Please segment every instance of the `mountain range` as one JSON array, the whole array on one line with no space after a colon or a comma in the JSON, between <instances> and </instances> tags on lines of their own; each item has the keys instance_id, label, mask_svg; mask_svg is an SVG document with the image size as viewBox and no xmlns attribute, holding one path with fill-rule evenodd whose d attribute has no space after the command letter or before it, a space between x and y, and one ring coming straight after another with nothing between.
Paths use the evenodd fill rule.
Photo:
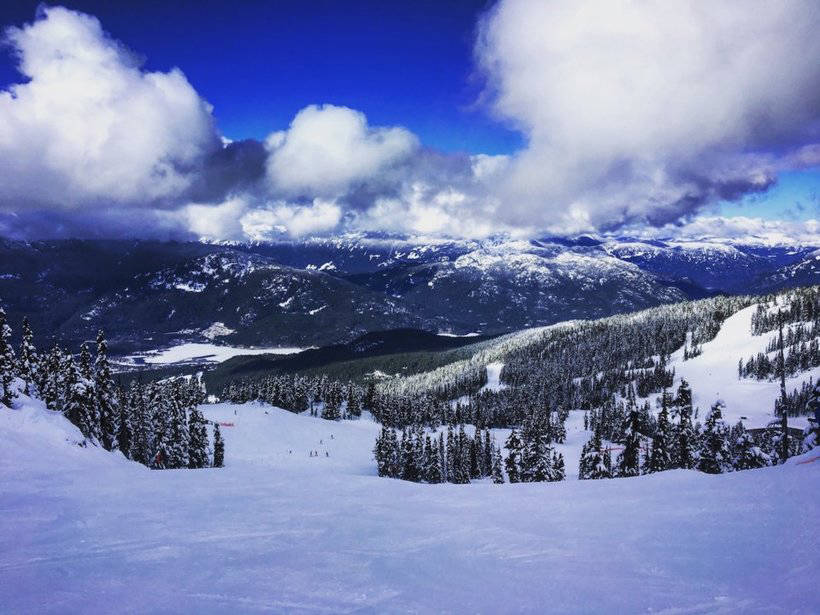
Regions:
<instances>
[{"instance_id":1,"label":"mountain range","mask_svg":"<svg viewBox=\"0 0 820 615\"><path fill-rule=\"evenodd\" d=\"M600 317L713 294L758 293L818 282L820 251L814 245L749 243L708 240L698 242L641 240L632 238L546 237L527 240L498 237L482 240L443 240L356 233L339 237L250 244L108 240L61 240L26 242L0 240L0 300L13 324L27 314L41 342L58 341L72 347L105 329L115 353L160 347L182 342L208 340L237 345L315 346L349 342L370 331L410 328L455 335L499 333L571 319Z\"/></svg>"}]
</instances>

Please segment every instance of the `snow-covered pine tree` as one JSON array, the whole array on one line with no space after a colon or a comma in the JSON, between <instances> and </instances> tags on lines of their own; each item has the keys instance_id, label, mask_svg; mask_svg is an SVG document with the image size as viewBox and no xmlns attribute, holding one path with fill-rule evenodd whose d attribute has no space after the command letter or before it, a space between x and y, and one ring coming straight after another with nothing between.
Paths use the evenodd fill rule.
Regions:
<instances>
[{"instance_id":1,"label":"snow-covered pine tree","mask_svg":"<svg viewBox=\"0 0 820 615\"><path fill-rule=\"evenodd\" d=\"M538 482L549 481L552 473L551 465L552 457L552 451L550 447L549 430L549 414L541 412L526 422L522 432L523 447L521 469L521 482Z\"/></svg>"},{"instance_id":2,"label":"snow-covered pine tree","mask_svg":"<svg viewBox=\"0 0 820 615\"><path fill-rule=\"evenodd\" d=\"M214 446L213 467L220 468L224 466L224 453L225 451L224 442L221 435L219 424L217 422L214 426Z\"/></svg>"},{"instance_id":3,"label":"snow-covered pine tree","mask_svg":"<svg viewBox=\"0 0 820 615\"><path fill-rule=\"evenodd\" d=\"M12 331L6 321L6 314L3 308L0 306L0 402L10 407L15 396L13 388L13 381L15 374L15 363L14 352L11 343L11 339Z\"/></svg>"},{"instance_id":4,"label":"snow-covered pine tree","mask_svg":"<svg viewBox=\"0 0 820 615\"><path fill-rule=\"evenodd\" d=\"M633 403L624 430L625 438L624 449L617 459L617 476L622 477L631 477L640 475L640 459L641 435L639 432L639 413L637 408Z\"/></svg>"},{"instance_id":5,"label":"snow-covered pine tree","mask_svg":"<svg viewBox=\"0 0 820 615\"><path fill-rule=\"evenodd\" d=\"M117 439L118 448L126 458L133 459L133 449L135 445L134 428L132 418L133 409L129 406L129 402L127 394L122 386L117 386L117 407L119 411Z\"/></svg>"},{"instance_id":6,"label":"snow-covered pine tree","mask_svg":"<svg viewBox=\"0 0 820 615\"><path fill-rule=\"evenodd\" d=\"M441 469L441 461L439 455L439 448L436 442L432 441L429 435L427 435L425 448L429 451L426 461L425 473L425 479L428 483L437 484L442 482Z\"/></svg>"},{"instance_id":7,"label":"snow-covered pine tree","mask_svg":"<svg viewBox=\"0 0 820 615\"><path fill-rule=\"evenodd\" d=\"M490 430L487 428L484 432L484 439L482 455L483 476L488 476L492 475L494 447L492 441Z\"/></svg>"},{"instance_id":8,"label":"snow-covered pine tree","mask_svg":"<svg viewBox=\"0 0 820 615\"><path fill-rule=\"evenodd\" d=\"M347 389L347 404L346 411L349 417L359 417L362 411L360 398L356 389L350 382Z\"/></svg>"},{"instance_id":9,"label":"snow-covered pine tree","mask_svg":"<svg viewBox=\"0 0 820 615\"><path fill-rule=\"evenodd\" d=\"M58 411L62 409L61 396L65 388L65 384L64 379L67 372L63 369L64 359L62 351L59 346L55 345L45 358L44 363L38 374L38 381L37 385L40 391L43 400L48 409Z\"/></svg>"},{"instance_id":10,"label":"snow-covered pine tree","mask_svg":"<svg viewBox=\"0 0 820 615\"><path fill-rule=\"evenodd\" d=\"M389 445L386 426L382 426L379 436L377 437L373 452L377 467L377 474L382 477L389 476L388 470L389 468Z\"/></svg>"},{"instance_id":11,"label":"snow-covered pine tree","mask_svg":"<svg viewBox=\"0 0 820 615\"><path fill-rule=\"evenodd\" d=\"M407 429L402 433L401 444L401 479L416 482L419 480L416 462L416 454L412 436Z\"/></svg>"},{"instance_id":12,"label":"snow-covered pine tree","mask_svg":"<svg viewBox=\"0 0 820 615\"><path fill-rule=\"evenodd\" d=\"M449 479L447 475L447 460L446 447L443 433L439 433L438 442L438 455L440 466L441 482L447 482Z\"/></svg>"},{"instance_id":13,"label":"snow-covered pine tree","mask_svg":"<svg viewBox=\"0 0 820 615\"><path fill-rule=\"evenodd\" d=\"M491 475L494 484L504 484L504 475L502 467L502 454L500 448L496 447L492 448L491 467Z\"/></svg>"},{"instance_id":14,"label":"snow-covered pine tree","mask_svg":"<svg viewBox=\"0 0 820 615\"><path fill-rule=\"evenodd\" d=\"M505 468L507 473L508 479L510 483L516 483L521 481L521 467L522 443L517 430L513 429L507 439L505 445L508 452L505 462Z\"/></svg>"},{"instance_id":15,"label":"snow-covered pine tree","mask_svg":"<svg viewBox=\"0 0 820 615\"><path fill-rule=\"evenodd\" d=\"M474 438L468 440L469 462L470 469L469 474L472 479L476 479L483 475L483 470L481 462L482 457L481 450L482 437L480 429L477 427Z\"/></svg>"},{"instance_id":16,"label":"snow-covered pine tree","mask_svg":"<svg viewBox=\"0 0 820 615\"><path fill-rule=\"evenodd\" d=\"M650 473L664 471L670 468L672 464L670 449L674 438L673 429L669 417L668 407L670 398L665 388L661 396L661 409L658 416L657 425L652 443L651 451L646 466L645 471Z\"/></svg>"},{"instance_id":17,"label":"snow-covered pine tree","mask_svg":"<svg viewBox=\"0 0 820 615\"><path fill-rule=\"evenodd\" d=\"M179 386L172 386L168 396L169 426L167 444L168 459L167 468L184 468L189 467L191 438L189 431L189 425L187 413L182 401ZM194 467L206 467L200 465Z\"/></svg>"},{"instance_id":18,"label":"snow-covered pine tree","mask_svg":"<svg viewBox=\"0 0 820 615\"><path fill-rule=\"evenodd\" d=\"M602 452L603 444L600 429L596 428L590 440L586 446L586 450L582 455L579 467L579 479L603 479L612 477L611 468L611 462L608 462L607 453Z\"/></svg>"},{"instance_id":19,"label":"snow-covered pine tree","mask_svg":"<svg viewBox=\"0 0 820 615\"><path fill-rule=\"evenodd\" d=\"M463 423L460 423L456 441L456 467L454 477L454 482L458 484L466 484L470 482L470 440L466 433Z\"/></svg>"},{"instance_id":20,"label":"snow-covered pine tree","mask_svg":"<svg viewBox=\"0 0 820 615\"><path fill-rule=\"evenodd\" d=\"M701 439L702 443L696 469L707 473L716 474L731 471L732 467L731 455L727 438L727 428L722 417L725 406L722 400L717 400L711 408L707 416Z\"/></svg>"},{"instance_id":21,"label":"snow-covered pine tree","mask_svg":"<svg viewBox=\"0 0 820 615\"><path fill-rule=\"evenodd\" d=\"M19 359L19 373L24 382L24 395L32 395L38 379L39 366L40 360L33 341L33 335L28 318L24 317L22 321L22 335Z\"/></svg>"},{"instance_id":22,"label":"snow-covered pine tree","mask_svg":"<svg viewBox=\"0 0 820 615\"><path fill-rule=\"evenodd\" d=\"M692 394L687 382L683 379L678 389L674 407L678 416L679 422L675 434L675 445L673 449L673 462L675 468L693 469L697 463L696 454L697 448L697 434L692 423Z\"/></svg>"},{"instance_id":23,"label":"snow-covered pine tree","mask_svg":"<svg viewBox=\"0 0 820 615\"><path fill-rule=\"evenodd\" d=\"M188 433L189 437L188 460L188 468L195 469L209 467L209 440L207 432L206 422L201 412L198 408L194 407L189 411Z\"/></svg>"},{"instance_id":24,"label":"snow-covered pine tree","mask_svg":"<svg viewBox=\"0 0 820 615\"><path fill-rule=\"evenodd\" d=\"M733 467L737 470L741 470L754 469L768 466L772 464L772 459L757 446L751 434L747 432L740 422L735 429L736 439L734 445Z\"/></svg>"},{"instance_id":25,"label":"snow-covered pine tree","mask_svg":"<svg viewBox=\"0 0 820 615\"><path fill-rule=\"evenodd\" d=\"M560 452L553 452L551 467L552 473L550 480L554 482L557 481L564 481L566 476L565 463L563 456Z\"/></svg>"},{"instance_id":26,"label":"snow-covered pine tree","mask_svg":"<svg viewBox=\"0 0 820 615\"><path fill-rule=\"evenodd\" d=\"M97 444L97 435L95 421L96 414L95 410L93 388L91 381L82 375L73 360L69 357L67 372L65 376L65 383L68 391L65 405L63 410L64 414L69 421L79 428L84 437L92 443Z\"/></svg>"},{"instance_id":27,"label":"snow-covered pine tree","mask_svg":"<svg viewBox=\"0 0 820 615\"><path fill-rule=\"evenodd\" d=\"M336 398L336 396L331 394L324 400L324 406L320 417L326 420L332 420L336 421L341 419L341 408L340 403Z\"/></svg>"},{"instance_id":28,"label":"snow-covered pine tree","mask_svg":"<svg viewBox=\"0 0 820 615\"><path fill-rule=\"evenodd\" d=\"M102 330L100 330L96 339L97 349L94 371L94 387L100 423L100 444L107 450L114 450L117 446L119 411L117 407L114 384L107 356L107 344Z\"/></svg>"},{"instance_id":29,"label":"snow-covered pine tree","mask_svg":"<svg viewBox=\"0 0 820 615\"><path fill-rule=\"evenodd\" d=\"M138 385L132 385L129 397L129 405L133 419L133 442L131 450L131 458L145 465L150 466L154 454L153 439L153 427L150 415L146 406L143 388Z\"/></svg>"}]
</instances>

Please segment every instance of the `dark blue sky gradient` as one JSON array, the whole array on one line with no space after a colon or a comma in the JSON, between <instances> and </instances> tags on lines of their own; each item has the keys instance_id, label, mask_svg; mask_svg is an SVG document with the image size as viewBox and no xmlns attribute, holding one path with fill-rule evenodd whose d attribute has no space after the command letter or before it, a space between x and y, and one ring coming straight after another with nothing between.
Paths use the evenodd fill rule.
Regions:
<instances>
[{"instance_id":1,"label":"dark blue sky gradient","mask_svg":"<svg viewBox=\"0 0 820 615\"><path fill-rule=\"evenodd\" d=\"M519 134L493 119L486 108L478 104L482 85L473 70L472 51L477 17L491 5L487 0L433 1L294 1L266 2L201 0L171 1L103 1L67 0L58 4L97 16L106 31L146 58L147 69L166 70L175 65L181 68L198 92L212 104L222 133L233 139L262 138L273 130L285 128L295 113L306 105L328 103L348 106L364 112L373 125L403 125L417 134L425 145L450 152L510 153L523 145ZM38 2L6 0L0 3L0 24L17 26L34 18ZM21 79L7 50L0 57L0 88Z\"/></svg>"}]
</instances>

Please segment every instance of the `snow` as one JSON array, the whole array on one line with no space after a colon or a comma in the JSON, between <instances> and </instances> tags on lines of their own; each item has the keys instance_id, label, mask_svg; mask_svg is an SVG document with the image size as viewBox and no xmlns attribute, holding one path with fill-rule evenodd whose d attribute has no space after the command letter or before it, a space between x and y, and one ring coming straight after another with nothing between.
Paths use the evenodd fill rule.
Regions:
<instances>
[{"instance_id":1,"label":"snow","mask_svg":"<svg viewBox=\"0 0 820 615\"><path fill-rule=\"evenodd\" d=\"M370 451L379 426L368 420L333 423L256 404L204 406L207 418L235 424L224 428L227 468L202 470L150 471L117 455L69 443L79 435L62 417L31 401L14 410L0 409L0 502L0 612L100 612L113 608L122 612L395 612L478 613L520 612L811 613L820 610L815 574L820 564L817 533L820 463L804 463L715 476L680 470L629 479L530 484L424 485L376 477Z\"/></svg>"},{"instance_id":2,"label":"snow","mask_svg":"<svg viewBox=\"0 0 820 615\"><path fill-rule=\"evenodd\" d=\"M497 392L507 387L500 381L500 377L504 364L500 362L494 362L486 365L487 377L487 383L481 388L479 392L486 390Z\"/></svg>"},{"instance_id":3,"label":"snow","mask_svg":"<svg viewBox=\"0 0 820 615\"><path fill-rule=\"evenodd\" d=\"M436 335L444 337L464 338L471 337L476 337L480 335L478 332L471 332L464 334L457 334L449 332L440 332Z\"/></svg>"},{"instance_id":4,"label":"snow","mask_svg":"<svg viewBox=\"0 0 820 615\"><path fill-rule=\"evenodd\" d=\"M175 284L173 288L187 292L192 292L197 293L201 292L206 288L206 284L195 282L180 282Z\"/></svg>"},{"instance_id":5,"label":"snow","mask_svg":"<svg viewBox=\"0 0 820 615\"><path fill-rule=\"evenodd\" d=\"M694 406L699 407L701 419L716 400L721 399L725 402L724 419L730 425L736 423L742 415L749 418L743 422L748 428L764 427L775 418L773 412L775 400L780 394L779 382L760 381L746 378L739 380L737 372L738 359L744 360L765 350L770 340L778 334L773 332L758 336L751 335L751 318L758 306L753 305L738 312L727 319L714 339L702 345L702 354L687 361L683 361L683 347L672 355L669 368L675 368L676 384L682 377L692 386ZM820 368L815 368L786 380L789 393L811 378L816 382L820 376ZM802 428L807 424L807 417L789 417L790 426Z\"/></svg>"},{"instance_id":6,"label":"snow","mask_svg":"<svg viewBox=\"0 0 820 615\"><path fill-rule=\"evenodd\" d=\"M305 348L289 347L274 347L252 348L219 345L206 343L184 343L165 349L148 351L124 357L125 361L132 364L141 363L157 365L198 361L211 362L221 362L240 355L277 354L291 354L301 352Z\"/></svg>"},{"instance_id":7,"label":"snow","mask_svg":"<svg viewBox=\"0 0 820 615\"><path fill-rule=\"evenodd\" d=\"M320 312L328 307L327 305L323 305L320 307L315 309L309 310L308 314L313 315L314 315Z\"/></svg>"},{"instance_id":8,"label":"snow","mask_svg":"<svg viewBox=\"0 0 820 615\"><path fill-rule=\"evenodd\" d=\"M217 337L228 336L236 331L228 327L222 322L214 322L208 327L202 330L201 334L208 339L214 340Z\"/></svg>"}]
</instances>

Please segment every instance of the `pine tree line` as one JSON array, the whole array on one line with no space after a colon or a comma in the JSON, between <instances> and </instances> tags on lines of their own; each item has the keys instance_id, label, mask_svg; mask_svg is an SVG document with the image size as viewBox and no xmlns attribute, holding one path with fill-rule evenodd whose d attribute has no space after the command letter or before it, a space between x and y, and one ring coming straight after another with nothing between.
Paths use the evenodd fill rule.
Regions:
<instances>
[{"instance_id":1,"label":"pine tree line","mask_svg":"<svg viewBox=\"0 0 820 615\"><path fill-rule=\"evenodd\" d=\"M93 360L87 344L83 344L78 355L72 355L56 345L49 352L39 353L34 344L33 335L27 319L23 320L19 353L15 353L11 341L11 330L6 321L4 309L0 308L0 401L10 407L16 395L14 378L22 380L21 393L41 399L49 410L60 412L79 429L83 436L83 445L97 445L109 451L120 451L125 457L155 469L221 467L224 462L224 445L218 426L214 427L213 458L211 450L207 422L197 406L204 401L204 393L198 380L178 378L167 382L142 384L133 381L127 388L115 382L107 354L107 343L101 330L96 338L96 352Z\"/></svg>"},{"instance_id":2,"label":"pine tree line","mask_svg":"<svg viewBox=\"0 0 820 615\"><path fill-rule=\"evenodd\" d=\"M716 402L707 414L703 425L695 421L692 405L692 395L688 383L682 381L675 396L664 390L659 400L660 409L656 420L648 423L641 418L644 410L633 404L627 405L627 411L608 415L596 412L591 412L585 422L594 434L583 447L579 467L579 479L596 479L635 476L678 468L693 469L712 474L763 467L776 463L779 458L779 433L777 429L760 430L756 436L746 430L741 422L729 429L723 418L725 407L722 401ZM622 420L620 429L613 429L612 420ZM614 448L620 451L614 463L611 454ZM605 446L605 440L622 446ZM799 452L799 447L795 447L794 453Z\"/></svg>"},{"instance_id":3,"label":"pine tree line","mask_svg":"<svg viewBox=\"0 0 820 615\"><path fill-rule=\"evenodd\" d=\"M784 368L786 376L790 377L813 368L820 366L820 338L816 338L808 342L803 341L789 347L785 351L785 366L781 365L779 353L770 358L769 353L777 353L776 349L758 353L756 356L748 358L745 362L741 359L738 364L738 377L743 378L754 378L758 380L771 380L777 378Z\"/></svg>"},{"instance_id":4,"label":"pine tree line","mask_svg":"<svg viewBox=\"0 0 820 615\"><path fill-rule=\"evenodd\" d=\"M752 334L759 335L778 329L778 318L783 317L783 325L802 323L812 323L812 330L816 330L820 316L820 287L815 286L793 289L777 295L769 295L759 298L759 304L755 312L752 316Z\"/></svg>"},{"instance_id":5,"label":"pine tree line","mask_svg":"<svg viewBox=\"0 0 820 615\"><path fill-rule=\"evenodd\" d=\"M222 398L233 403L245 403L249 401L260 401L296 413L309 411L311 416L319 416L328 420L336 420L359 417L365 406L372 405L373 385L366 388L356 385L351 382L343 383L329 379L325 376L317 377L307 377L291 375L271 375L260 378L228 383L222 393Z\"/></svg>"},{"instance_id":6,"label":"pine tree line","mask_svg":"<svg viewBox=\"0 0 820 615\"><path fill-rule=\"evenodd\" d=\"M476 429L473 438L467 434L463 423L455 429L451 424L447 429L446 438L443 431L438 434L427 432L419 426L407 428L399 433L392 427L384 426L375 443L374 454L379 476L402 479L415 482L467 484L473 479L489 477L496 483L503 483L502 455L489 430Z\"/></svg>"}]
</instances>

